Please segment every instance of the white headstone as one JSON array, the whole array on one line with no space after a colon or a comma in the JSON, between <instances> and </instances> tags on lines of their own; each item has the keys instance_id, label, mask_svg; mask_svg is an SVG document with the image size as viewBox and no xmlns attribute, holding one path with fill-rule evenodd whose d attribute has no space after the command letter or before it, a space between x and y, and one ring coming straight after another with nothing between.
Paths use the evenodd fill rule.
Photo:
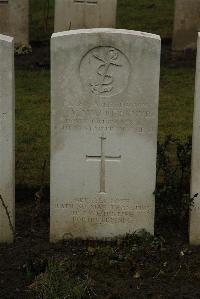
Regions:
<instances>
[{"instance_id":1,"label":"white headstone","mask_svg":"<svg viewBox=\"0 0 200 299\"><path fill-rule=\"evenodd\" d=\"M70 29L105 28L115 28L116 24L116 20L117 0L55 0L55 21L54 32L66 31Z\"/></svg>"},{"instance_id":2,"label":"white headstone","mask_svg":"<svg viewBox=\"0 0 200 299\"><path fill-rule=\"evenodd\" d=\"M176 0L175 3L175 9L174 26L173 41L172 46L173 50L178 51L182 51L190 49L196 49L197 39L197 34L200 29L200 0Z\"/></svg>"},{"instance_id":3,"label":"white headstone","mask_svg":"<svg viewBox=\"0 0 200 299\"><path fill-rule=\"evenodd\" d=\"M28 45L29 43L29 0L0 0L0 33L5 34L7 34L13 36L15 40L15 43L19 45Z\"/></svg>"},{"instance_id":4,"label":"white headstone","mask_svg":"<svg viewBox=\"0 0 200 299\"><path fill-rule=\"evenodd\" d=\"M192 209L190 217L190 242L195 245L200 245L200 225L199 227L200 221L200 32L198 36L198 40L197 49L198 47L197 56L196 74L195 95L194 113L193 124L193 131L192 154L192 168L191 191L191 199L195 194L199 194L195 199L194 203L194 207Z\"/></svg>"},{"instance_id":5,"label":"white headstone","mask_svg":"<svg viewBox=\"0 0 200 299\"><path fill-rule=\"evenodd\" d=\"M0 174L0 242L12 242L13 240L14 216L14 192L15 188L14 179L15 176L14 171L14 166L15 162L14 157L14 117L15 113L14 102L14 51L13 38L6 36L0 35L0 104Z\"/></svg>"},{"instance_id":6,"label":"white headstone","mask_svg":"<svg viewBox=\"0 0 200 299\"><path fill-rule=\"evenodd\" d=\"M143 229L154 233L154 195L156 170L157 127L160 59L160 38L155 35L127 30L105 29L93 29L89 30L77 30L54 34L52 38L52 83L51 158L51 242L67 238L99 239L104 238L110 238Z\"/></svg>"}]
</instances>

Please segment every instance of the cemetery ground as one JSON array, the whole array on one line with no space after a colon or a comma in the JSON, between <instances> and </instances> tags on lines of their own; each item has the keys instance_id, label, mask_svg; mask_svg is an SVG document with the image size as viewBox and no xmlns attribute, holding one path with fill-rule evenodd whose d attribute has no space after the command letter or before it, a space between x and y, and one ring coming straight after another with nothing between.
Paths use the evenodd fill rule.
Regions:
<instances>
[{"instance_id":1,"label":"cemetery ground","mask_svg":"<svg viewBox=\"0 0 200 299\"><path fill-rule=\"evenodd\" d=\"M38 41L32 43L33 49L33 54L16 57L16 239L14 245L0 245L0 298L110 298L200 298L200 292L200 248L188 246L188 211L192 203L189 197L191 144L187 137L191 137L194 89L195 58L192 53L188 53L182 58L172 56L170 50L171 10L170 1L153 1L150 6L148 1L136 1L138 12L138 25L134 28L128 23L132 16L128 16L123 9L127 9L132 2L127 0L125 8L122 1L120 1L121 27L159 33L163 38L160 91L159 123L158 174L156 196L156 236L153 237L144 232L108 242L82 241L78 240L62 242L57 244L49 244L49 192L50 98L49 43L40 41L48 34L43 32L39 37L38 32L31 27L33 39ZM143 14L148 6L149 16L156 14L154 19ZM32 25L39 19L39 14L34 14ZM161 7L166 14L160 18L158 13ZM151 22L150 29L145 22L141 24L147 17ZM37 11L38 1L34 0L36 4L33 8ZM166 22L170 25L164 30ZM164 6L160 7L162 2Z\"/></svg>"}]
</instances>

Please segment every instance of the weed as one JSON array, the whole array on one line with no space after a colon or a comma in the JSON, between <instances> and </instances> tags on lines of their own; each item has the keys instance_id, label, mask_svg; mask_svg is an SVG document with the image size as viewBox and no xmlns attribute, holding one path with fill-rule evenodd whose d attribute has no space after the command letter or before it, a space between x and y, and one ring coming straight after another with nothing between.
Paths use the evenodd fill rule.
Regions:
<instances>
[{"instance_id":1,"label":"weed","mask_svg":"<svg viewBox=\"0 0 200 299\"><path fill-rule=\"evenodd\" d=\"M28 287L36 294L36 298L49 299L56 299L60 298L65 299L86 299L90 298L93 293L94 295L93 288L93 284L91 279L86 275L75 276L71 274L70 268L70 264L67 260L60 261L56 260L52 258L53 259L49 259L45 272L38 275L33 283Z\"/></svg>"},{"instance_id":2,"label":"weed","mask_svg":"<svg viewBox=\"0 0 200 299\"><path fill-rule=\"evenodd\" d=\"M192 145L190 136L185 143L177 139L175 139L170 136L168 136L163 143L158 143L157 168L157 180L156 199L159 221L161 224L165 222L164 220L168 219L168 222L173 222L182 225L185 223L187 223L189 211L193 204L194 198L190 198L190 173L191 153L191 149Z\"/></svg>"}]
</instances>

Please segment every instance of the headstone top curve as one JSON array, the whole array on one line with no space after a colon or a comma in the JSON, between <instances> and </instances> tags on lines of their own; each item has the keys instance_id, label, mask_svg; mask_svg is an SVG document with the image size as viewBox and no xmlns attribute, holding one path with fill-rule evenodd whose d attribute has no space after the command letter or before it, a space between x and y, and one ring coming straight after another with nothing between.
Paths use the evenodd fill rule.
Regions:
<instances>
[{"instance_id":1,"label":"headstone top curve","mask_svg":"<svg viewBox=\"0 0 200 299\"><path fill-rule=\"evenodd\" d=\"M82 34L88 34L102 33L123 34L135 36L150 38L154 39L161 40L160 36L155 34L138 31L132 30L122 29L104 28L95 28L91 29L81 29L65 31L54 33L52 35L52 39L65 36L77 35Z\"/></svg>"},{"instance_id":2,"label":"headstone top curve","mask_svg":"<svg viewBox=\"0 0 200 299\"><path fill-rule=\"evenodd\" d=\"M9 42L12 43L14 39L13 37L1 34L0 35L0 40L3 41Z\"/></svg>"}]
</instances>

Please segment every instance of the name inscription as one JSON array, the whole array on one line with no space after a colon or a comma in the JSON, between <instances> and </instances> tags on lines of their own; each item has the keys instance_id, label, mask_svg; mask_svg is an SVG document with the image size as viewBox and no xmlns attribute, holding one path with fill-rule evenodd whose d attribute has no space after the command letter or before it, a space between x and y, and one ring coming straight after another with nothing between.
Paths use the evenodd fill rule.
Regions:
<instances>
[{"instance_id":1,"label":"name inscription","mask_svg":"<svg viewBox=\"0 0 200 299\"><path fill-rule=\"evenodd\" d=\"M89 107L85 106L81 103L64 105L61 118L59 116L59 125L54 129L63 130L72 130L76 129L80 130L97 131L111 131L115 129L121 130L132 129L136 133L145 133L150 134L154 132L156 125L154 122L156 118L155 109L152 105L144 103L124 103L122 102L117 105L110 103L95 103Z\"/></svg>"}]
</instances>

